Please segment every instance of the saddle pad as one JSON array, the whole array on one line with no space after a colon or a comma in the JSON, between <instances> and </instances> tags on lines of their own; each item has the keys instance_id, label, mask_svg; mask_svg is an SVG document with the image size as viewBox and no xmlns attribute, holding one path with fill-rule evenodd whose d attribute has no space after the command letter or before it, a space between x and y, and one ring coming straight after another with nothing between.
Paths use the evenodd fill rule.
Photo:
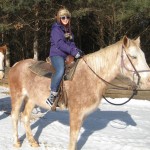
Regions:
<instances>
[{"instance_id":1,"label":"saddle pad","mask_svg":"<svg viewBox=\"0 0 150 150\"><path fill-rule=\"evenodd\" d=\"M34 65L29 66L29 69L34 73L40 76L45 76L43 77L51 78L52 74L54 73L54 69L51 65L51 64L44 61L38 61L33 64Z\"/></svg>"},{"instance_id":2,"label":"saddle pad","mask_svg":"<svg viewBox=\"0 0 150 150\"><path fill-rule=\"evenodd\" d=\"M43 61L38 61L36 62L28 68L34 73L40 76L45 76L43 77L51 78L52 75L55 71L51 64L52 63L50 63ZM71 66L66 66L64 77L64 80L72 80L74 73L76 69L77 65L79 61L79 58L72 66L70 65Z\"/></svg>"}]
</instances>

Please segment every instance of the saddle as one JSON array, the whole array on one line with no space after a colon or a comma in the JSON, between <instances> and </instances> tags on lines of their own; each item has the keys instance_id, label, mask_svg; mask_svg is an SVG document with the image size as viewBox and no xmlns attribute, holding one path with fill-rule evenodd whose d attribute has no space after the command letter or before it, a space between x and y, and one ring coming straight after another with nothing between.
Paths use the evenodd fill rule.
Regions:
<instances>
[{"instance_id":1,"label":"saddle","mask_svg":"<svg viewBox=\"0 0 150 150\"><path fill-rule=\"evenodd\" d=\"M69 55L66 59L65 64L65 71L64 76L62 80L59 88L58 95L54 103L54 104L51 109L54 111L55 111L57 106L61 108L62 109L63 109L67 108L68 104L67 96L66 93L65 88L63 82L64 84L64 81L68 80L72 80L73 78L74 73L76 68L79 61L79 59L75 60L73 56ZM28 68L34 73L39 76L50 78L52 77L52 75L55 71L55 70L52 65L51 62L50 58L49 57L45 59L47 60L45 61L38 61L33 64Z\"/></svg>"}]
</instances>

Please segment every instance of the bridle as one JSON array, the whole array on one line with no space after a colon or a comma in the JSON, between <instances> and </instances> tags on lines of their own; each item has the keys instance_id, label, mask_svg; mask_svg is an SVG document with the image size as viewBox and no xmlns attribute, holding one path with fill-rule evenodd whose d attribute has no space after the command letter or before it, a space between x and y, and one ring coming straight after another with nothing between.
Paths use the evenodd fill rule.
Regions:
<instances>
[{"instance_id":1,"label":"bridle","mask_svg":"<svg viewBox=\"0 0 150 150\"><path fill-rule=\"evenodd\" d=\"M83 56L82 58L87 65L90 70L101 80L105 83L115 87L118 89L127 90L132 90L132 94L129 98L129 99L122 103L116 104L117 103L113 103L106 99L106 98L103 94L103 98L109 103L113 105L117 105L118 106L123 105L130 101L134 96L135 95L137 95L138 91L137 89L139 85L141 77L139 73L140 72L149 72L150 70L143 70L137 71L137 70L131 60L129 56L126 52L124 47L122 44L121 57L121 64L122 68L124 68L129 71L132 72L133 72L133 78L135 74L137 75L138 79L136 85L135 84L131 85L133 86L129 88L127 87L122 87L111 83L107 81L101 77L89 66L87 62L84 58ZM126 55L133 69L133 70L128 69L125 65L124 60L123 52L125 52Z\"/></svg>"},{"instance_id":2,"label":"bridle","mask_svg":"<svg viewBox=\"0 0 150 150\"><path fill-rule=\"evenodd\" d=\"M4 69L0 69L0 71L4 71L3 72L5 71L5 66Z\"/></svg>"},{"instance_id":3,"label":"bridle","mask_svg":"<svg viewBox=\"0 0 150 150\"><path fill-rule=\"evenodd\" d=\"M140 82L141 77L139 73L139 71L137 71L134 65L129 57L129 55L127 54L125 49L123 45L122 47L121 56L121 65L123 69L124 67L127 71L132 72L133 72L133 82L134 80L134 75L137 75L138 79L136 85L136 87L138 87ZM123 56L123 52L125 52L126 55L133 69L133 70L128 69L125 65Z\"/></svg>"},{"instance_id":4,"label":"bridle","mask_svg":"<svg viewBox=\"0 0 150 150\"><path fill-rule=\"evenodd\" d=\"M141 77L139 73L146 72L150 72L150 70L141 70L137 71L134 65L129 57L129 56L124 49L125 49L122 45L122 50L121 59L122 57L121 62L121 66L124 67L127 71L132 72L133 72L133 82L134 80L134 75L137 75L138 79L136 85L138 88L140 81ZM133 70L128 69L125 65L125 64L123 60L123 51L124 51L133 69Z\"/></svg>"},{"instance_id":5,"label":"bridle","mask_svg":"<svg viewBox=\"0 0 150 150\"><path fill-rule=\"evenodd\" d=\"M0 71L2 71L5 72L5 65L4 66L3 69L0 69ZM4 59L5 60L5 59ZM4 63L5 64L5 63Z\"/></svg>"},{"instance_id":6,"label":"bridle","mask_svg":"<svg viewBox=\"0 0 150 150\"><path fill-rule=\"evenodd\" d=\"M6 72L5 71L5 66L6 62L5 64L6 58L5 54L6 55L5 53L4 55L4 64L3 69L0 69L0 71Z\"/></svg>"}]
</instances>

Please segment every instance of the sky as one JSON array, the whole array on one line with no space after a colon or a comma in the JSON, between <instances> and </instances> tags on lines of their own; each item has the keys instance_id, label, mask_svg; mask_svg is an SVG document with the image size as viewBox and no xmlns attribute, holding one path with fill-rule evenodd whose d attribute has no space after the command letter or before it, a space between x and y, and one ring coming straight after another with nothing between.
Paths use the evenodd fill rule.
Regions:
<instances>
[{"instance_id":1,"label":"sky","mask_svg":"<svg viewBox=\"0 0 150 150\"><path fill-rule=\"evenodd\" d=\"M77 148L79 150L142 150L150 150L150 101L146 100L137 100L133 99L125 105L119 106L115 106L108 103L103 99L97 110L88 116L83 125L80 131L78 139ZM36 140L38 140L40 147L36 148L31 147L27 140L25 136L25 132L24 127L21 121L18 123L19 139L21 140L22 146L18 150L67 150L69 141L69 114L67 110L63 111L58 110L55 112L47 111L38 107L33 110L32 115L31 126L33 134ZM10 114L11 110L10 97L8 88L0 86L0 146L0 150L17 150L17 149L13 147L12 126L12 122ZM117 99L108 98L110 101L118 103L122 102L126 100L126 98L115 98Z\"/></svg>"}]
</instances>

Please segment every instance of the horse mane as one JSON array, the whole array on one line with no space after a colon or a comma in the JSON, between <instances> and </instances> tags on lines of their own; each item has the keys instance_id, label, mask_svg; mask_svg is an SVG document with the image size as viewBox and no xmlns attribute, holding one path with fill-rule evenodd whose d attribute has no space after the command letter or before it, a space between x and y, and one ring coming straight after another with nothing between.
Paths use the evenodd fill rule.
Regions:
<instances>
[{"instance_id":1,"label":"horse mane","mask_svg":"<svg viewBox=\"0 0 150 150\"><path fill-rule=\"evenodd\" d=\"M93 68L92 69L97 73L99 73L103 72L103 70L107 71L107 69L110 69L110 66L113 66L115 62L115 60L116 60L119 53L119 50L121 50L121 47L122 41L119 41L116 43L101 49L93 53L86 55L85 59L88 63L89 66Z\"/></svg>"}]
</instances>

